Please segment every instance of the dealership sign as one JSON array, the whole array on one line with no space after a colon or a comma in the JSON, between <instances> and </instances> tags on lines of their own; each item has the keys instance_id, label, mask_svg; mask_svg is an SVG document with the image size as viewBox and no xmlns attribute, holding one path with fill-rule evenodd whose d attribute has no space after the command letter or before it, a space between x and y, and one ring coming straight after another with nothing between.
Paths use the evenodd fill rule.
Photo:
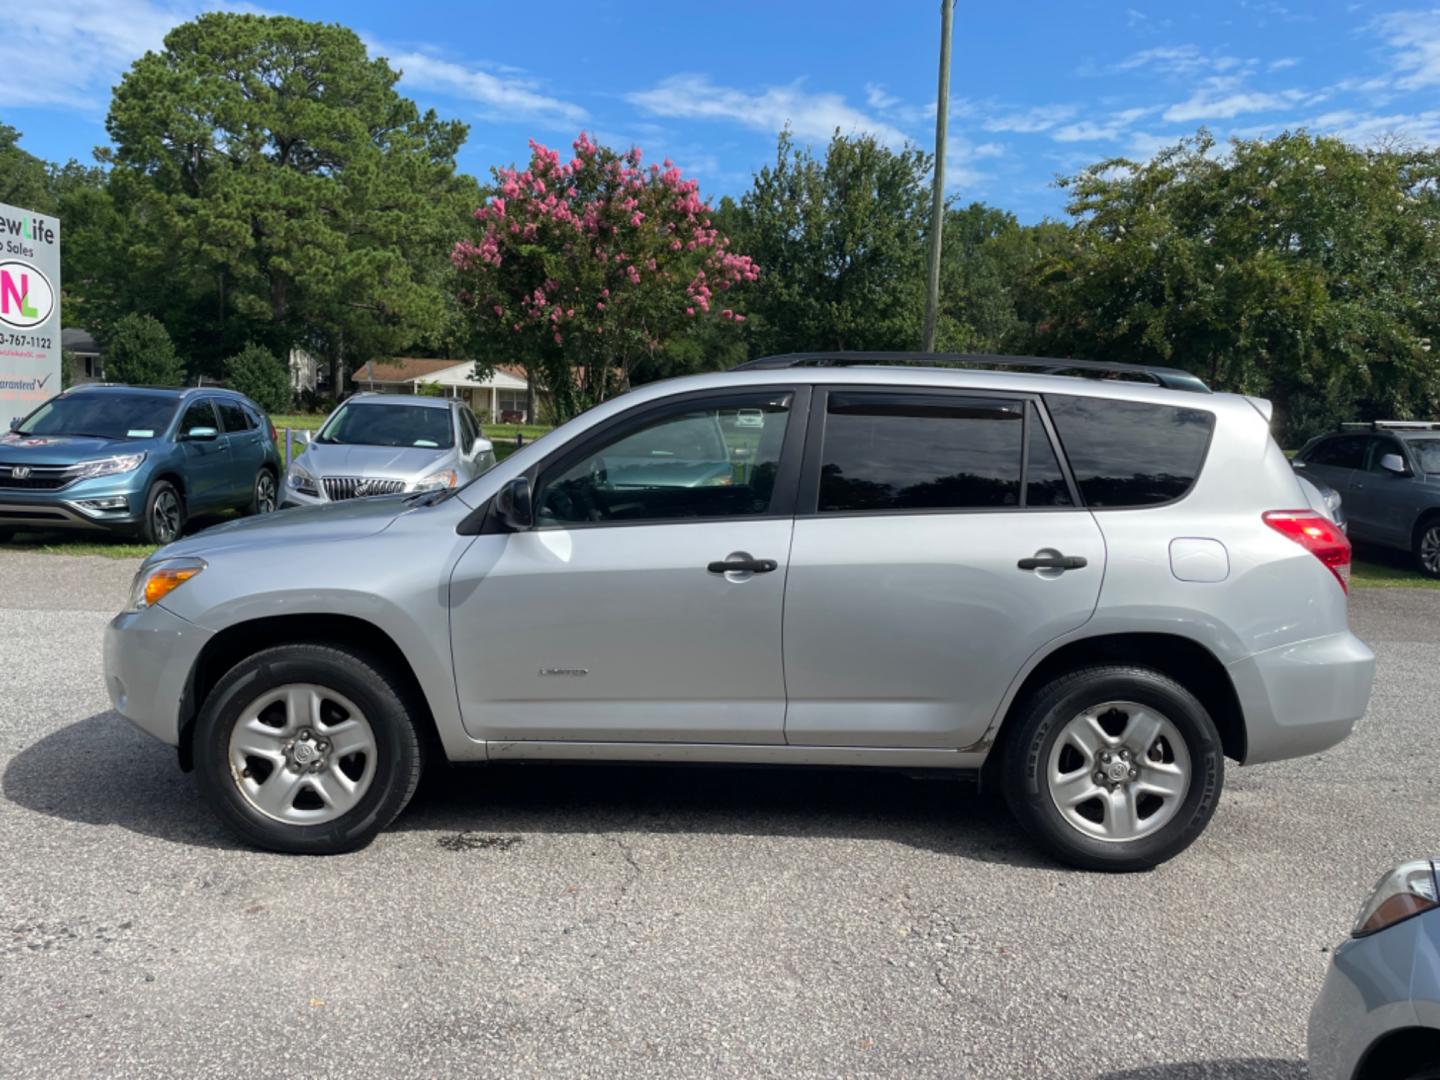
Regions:
<instances>
[{"instance_id":1,"label":"dealership sign","mask_svg":"<svg viewBox=\"0 0 1440 1080\"><path fill-rule=\"evenodd\" d=\"M60 225L57 219L0 203L0 432L12 417L23 416L40 403L59 392L61 380L60 261Z\"/></svg>"}]
</instances>

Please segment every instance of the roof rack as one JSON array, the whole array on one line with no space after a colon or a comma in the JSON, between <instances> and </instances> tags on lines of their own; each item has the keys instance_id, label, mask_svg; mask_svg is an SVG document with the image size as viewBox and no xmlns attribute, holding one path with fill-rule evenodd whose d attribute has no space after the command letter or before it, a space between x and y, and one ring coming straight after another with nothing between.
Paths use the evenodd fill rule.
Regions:
<instances>
[{"instance_id":1,"label":"roof rack","mask_svg":"<svg viewBox=\"0 0 1440 1080\"><path fill-rule=\"evenodd\" d=\"M1025 369L1044 374L1082 373L1095 378L1125 375L1145 377L1162 388L1200 393L1211 393L1210 388L1196 375L1176 368L1064 358L1026 357L982 354L959 354L904 352L840 352L795 353L760 358L737 365L733 370L770 370L803 367L900 366Z\"/></svg>"},{"instance_id":2,"label":"roof rack","mask_svg":"<svg viewBox=\"0 0 1440 1080\"><path fill-rule=\"evenodd\" d=\"M1340 425L1341 430L1364 431L1397 430L1440 430L1440 421L1416 421L1376 420L1361 422L1345 422Z\"/></svg>"}]
</instances>

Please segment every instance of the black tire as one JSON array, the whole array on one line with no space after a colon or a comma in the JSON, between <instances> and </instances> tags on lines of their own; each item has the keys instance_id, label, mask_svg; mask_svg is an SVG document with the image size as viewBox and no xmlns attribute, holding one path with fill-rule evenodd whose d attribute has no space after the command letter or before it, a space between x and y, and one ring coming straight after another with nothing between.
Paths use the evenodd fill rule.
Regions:
<instances>
[{"instance_id":1,"label":"black tire","mask_svg":"<svg viewBox=\"0 0 1440 1080\"><path fill-rule=\"evenodd\" d=\"M272 512L279 506L279 493L278 482L274 472L267 467L262 467L257 473L253 487L251 499L244 509L248 515L257 515Z\"/></svg>"},{"instance_id":2,"label":"black tire","mask_svg":"<svg viewBox=\"0 0 1440 1080\"><path fill-rule=\"evenodd\" d=\"M13 538L14 534L14 530L10 529L0 529L0 544L9 543Z\"/></svg>"},{"instance_id":3,"label":"black tire","mask_svg":"<svg viewBox=\"0 0 1440 1080\"><path fill-rule=\"evenodd\" d=\"M1440 579L1440 517L1432 516L1419 524L1416 528L1412 551L1417 570L1424 576Z\"/></svg>"},{"instance_id":4,"label":"black tire","mask_svg":"<svg viewBox=\"0 0 1440 1080\"><path fill-rule=\"evenodd\" d=\"M1086 667L1056 679L1028 698L1008 727L1002 766L1003 788L1010 807L1027 831L1058 859L1082 869L1102 871L1133 871L1154 868L1188 847L1201 834L1215 811L1223 787L1223 748L1213 721L1195 696L1168 676L1146 668L1122 666ZM1149 833L1130 840L1101 839L1083 832L1062 814L1050 790L1048 776L1052 753L1066 726L1085 711L1108 702L1132 702L1163 715L1182 739L1190 764L1188 787L1173 808L1166 806L1167 820ZM1103 795L1097 804L1102 814L1108 814ZM1116 724L1124 723L1125 715L1116 709ZM1154 751L1163 757L1163 746Z\"/></svg>"},{"instance_id":5,"label":"black tire","mask_svg":"<svg viewBox=\"0 0 1440 1080\"><path fill-rule=\"evenodd\" d=\"M165 480L158 480L152 483L146 494L144 514L140 527L140 538L146 542L157 545L168 544L179 538L183 531L186 519L186 511L183 496L173 484Z\"/></svg>"},{"instance_id":6,"label":"black tire","mask_svg":"<svg viewBox=\"0 0 1440 1080\"><path fill-rule=\"evenodd\" d=\"M229 671L208 695L198 717L193 737L195 770L203 795L221 818L241 838L258 847L286 854L337 854L363 848L405 808L416 790L423 764L422 743L411 716L403 683L383 664L362 654L316 644L291 644L270 648L251 656ZM243 793L230 762L230 738L245 709L268 691L294 684L312 684L342 695L359 708L373 733L376 759L369 785L346 813L320 824L290 824L266 815Z\"/></svg>"}]
</instances>

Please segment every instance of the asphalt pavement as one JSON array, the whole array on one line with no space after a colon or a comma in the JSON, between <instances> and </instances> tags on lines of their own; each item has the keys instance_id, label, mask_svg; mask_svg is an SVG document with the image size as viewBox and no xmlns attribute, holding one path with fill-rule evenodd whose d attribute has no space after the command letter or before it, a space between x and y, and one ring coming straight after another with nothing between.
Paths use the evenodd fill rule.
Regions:
<instances>
[{"instance_id":1,"label":"asphalt pavement","mask_svg":"<svg viewBox=\"0 0 1440 1080\"><path fill-rule=\"evenodd\" d=\"M1372 883L1396 861L1440 852L1440 591L1362 590L1352 601L1352 622L1380 656L1371 714L1348 742L1316 758L1229 771L1220 809L1204 838L1152 874L1107 877L1066 870L1039 856L997 802L953 783L831 771L527 766L457 771L430 779L407 812L367 850L338 858L276 857L237 846L206 809L172 753L109 711L101 681L100 631L124 601L134 563L0 552L0 1075L9 1080L62 1077L776 1077L851 1076L1291 1080L1304 1077L1304 1022L1329 958Z\"/></svg>"}]
</instances>

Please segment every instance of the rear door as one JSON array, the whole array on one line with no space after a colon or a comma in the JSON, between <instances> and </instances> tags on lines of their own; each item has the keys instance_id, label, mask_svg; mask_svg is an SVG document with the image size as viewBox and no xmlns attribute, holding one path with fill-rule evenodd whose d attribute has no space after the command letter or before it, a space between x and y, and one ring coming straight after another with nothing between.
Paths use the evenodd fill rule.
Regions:
<instances>
[{"instance_id":1,"label":"rear door","mask_svg":"<svg viewBox=\"0 0 1440 1080\"><path fill-rule=\"evenodd\" d=\"M786 741L798 745L964 747L981 739L1009 683L1030 655L1047 642L1085 623L1096 606L1105 563L1104 542L1091 513L1079 508L1073 486L1061 467L1047 421L1034 402L1021 395L994 396L944 390L892 391L858 388L817 391L812 407L785 600L783 640L787 691Z\"/></svg>"},{"instance_id":2,"label":"rear door","mask_svg":"<svg viewBox=\"0 0 1440 1080\"><path fill-rule=\"evenodd\" d=\"M1364 469L1365 457L1370 436L1363 434L1333 435L1322 439L1304 454L1305 471L1316 474L1340 494L1344 510L1352 532L1357 530L1363 537L1371 532L1366 524L1358 521L1352 510L1350 487L1352 478Z\"/></svg>"}]
</instances>

